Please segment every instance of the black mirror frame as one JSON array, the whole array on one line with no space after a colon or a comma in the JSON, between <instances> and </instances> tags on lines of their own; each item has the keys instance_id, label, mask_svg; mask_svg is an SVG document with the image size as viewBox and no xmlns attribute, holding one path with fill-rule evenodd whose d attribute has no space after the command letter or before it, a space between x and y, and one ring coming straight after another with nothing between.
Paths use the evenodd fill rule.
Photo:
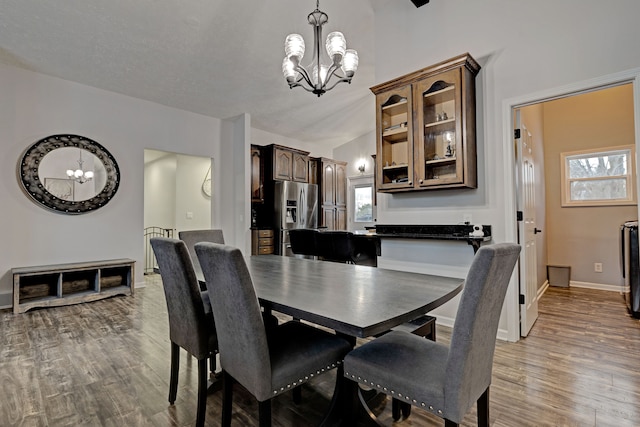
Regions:
<instances>
[{"instance_id":1,"label":"black mirror frame","mask_svg":"<svg viewBox=\"0 0 640 427\"><path fill-rule=\"evenodd\" d=\"M107 204L114 196L119 186L120 180L120 172L114 157L100 144L88 138L76 135L66 134L50 135L38 141L29 147L25 152L18 165L19 180L24 191L40 206L53 211L68 214L81 214L93 211ZM71 201L60 199L46 190L39 177L38 170L41 161L48 153L56 149L65 147L74 147L88 151L97 157L105 167L106 173L106 182L101 192L90 199L81 201Z\"/></svg>"}]
</instances>

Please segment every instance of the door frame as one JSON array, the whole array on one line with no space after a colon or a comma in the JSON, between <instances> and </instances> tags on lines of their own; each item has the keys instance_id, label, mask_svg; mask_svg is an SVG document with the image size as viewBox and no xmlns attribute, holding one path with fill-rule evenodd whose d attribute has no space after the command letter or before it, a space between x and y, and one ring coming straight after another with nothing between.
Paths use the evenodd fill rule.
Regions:
<instances>
[{"instance_id":1,"label":"door frame","mask_svg":"<svg viewBox=\"0 0 640 427\"><path fill-rule=\"evenodd\" d=\"M636 155L636 165L639 165L640 139L640 68L633 69L571 84L503 100L502 104L503 158L505 204L504 203L505 233L505 241L518 242L518 225L516 217L517 196L515 151L513 145L513 136L514 132L513 119L514 109L545 102L628 83L633 85L635 135ZM520 339L519 279L515 279L510 285L505 300L507 324L507 339L514 342ZM640 174L636 174L636 189L640 191ZM637 210L640 218L640 203ZM522 257L519 262L525 262Z\"/></svg>"},{"instance_id":2,"label":"door frame","mask_svg":"<svg viewBox=\"0 0 640 427\"><path fill-rule=\"evenodd\" d=\"M355 211L355 206L354 191L356 187L372 185L372 213L373 217L371 222L366 222L358 223L359 228L363 228L366 226L375 226L376 220L375 190L376 191L374 178L374 174L362 174L348 177L347 180L347 226L347 230L354 231L356 230L356 226L353 220L353 216Z\"/></svg>"}]
</instances>

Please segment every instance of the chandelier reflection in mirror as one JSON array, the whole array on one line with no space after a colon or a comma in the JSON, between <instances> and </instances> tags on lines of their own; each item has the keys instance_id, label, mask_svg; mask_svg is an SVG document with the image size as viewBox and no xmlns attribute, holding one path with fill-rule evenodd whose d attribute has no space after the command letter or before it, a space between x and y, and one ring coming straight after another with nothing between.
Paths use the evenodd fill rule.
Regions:
<instances>
[{"instance_id":1,"label":"chandelier reflection in mirror","mask_svg":"<svg viewBox=\"0 0 640 427\"><path fill-rule=\"evenodd\" d=\"M79 149L79 160L77 161L79 166L77 170L68 169L66 172L68 178L73 180L81 184L93 180L94 172L90 170L85 171L83 168L82 149Z\"/></svg>"},{"instance_id":2,"label":"chandelier reflection in mirror","mask_svg":"<svg viewBox=\"0 0 640 427\"><path fill-rule=\"evenodd\" d=\"M305 68L300 64L305 52L305 44L301 34L289 34L285 40L285 56L282 67L283 73L290 88L300 87L319 96L330 90L339 83L344 82L350 83L358 67L358 53L352 49L346 49L346 41L342 33L337 31L329 33L325 44L328 55L332 62L328 66L320 62L321 50L322 26L328 22L328 15L319 10L319 0L317 0L316 9L308 15L308 23L314 27L313 61ZM332 85L328 85L334 76L336 78ZM342 71L343 75L338 74L338 70Z\"/></svg>"}]
</instances>

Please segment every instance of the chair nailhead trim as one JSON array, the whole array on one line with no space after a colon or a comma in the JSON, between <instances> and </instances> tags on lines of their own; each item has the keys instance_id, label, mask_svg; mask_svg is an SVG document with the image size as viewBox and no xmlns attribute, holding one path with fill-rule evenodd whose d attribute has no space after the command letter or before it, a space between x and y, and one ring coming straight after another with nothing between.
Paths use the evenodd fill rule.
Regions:
<instances>
[{"instance_id":1,"label":"chair nailhead trim","mask_svg":"<svg viewBox=\"0 0 640 427\"><path fill-rule=\"evenodd\" d=\"M289 388L294 387L298 384L302 384L309 379L314 377L314 373L310 373L310 374L305 376L304 379L301 378L291 384L286 384L286 389L291 389ZM343 361L338 361L333 363L325 368L321 368L320 370L316 371L316 374L321 374L319 373L324 372L336 367L337 365L341 365ZM280 392L286 391L284 386L279 390L274 390L272 394L276 395Z\"/></svg>"},{"instance_id":2,"label":"chair nailhead trim","mask_svg":"<svg viewBox=\"0 0 640 427\"><path fill-rule=\"evenodd\" d=\"M373 382L356 375L345 372L345 376L353 379L363 383L367 385L370 385L382 390L386 393L396 396L396 394L398 398L403 398L403 393L398 393L394 390L389 390L386 386L382 386ZM413 399L409 396L405 395L404 398L407 402L417 405L418 403L416 399ZM436 411L432 405L429 405L428 408L431 411L436 413L442 417L443 411L439 409ZM420 407L427 408L426 402L420 402Z\"/></svg>"}]
</instances>

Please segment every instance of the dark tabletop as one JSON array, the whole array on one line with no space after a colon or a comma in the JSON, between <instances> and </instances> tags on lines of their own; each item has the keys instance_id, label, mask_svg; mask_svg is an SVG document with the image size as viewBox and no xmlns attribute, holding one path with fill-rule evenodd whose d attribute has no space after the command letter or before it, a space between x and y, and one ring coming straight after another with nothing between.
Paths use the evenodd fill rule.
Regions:
<instances>
[{"instance_id":1,"label":"dark tabletop","mask_svg":"<svg viewBox=\"0 0 640 427\"><path fill-rule=\"evenodd\" d=\"M271 255L260 255L246 258L258 297L263 307L323 326L351 336L364 337L376 335L422 315L447 302L462 290L464 279L459 279L389 270L371 267Z\"/></svg>"}]
</instances>

